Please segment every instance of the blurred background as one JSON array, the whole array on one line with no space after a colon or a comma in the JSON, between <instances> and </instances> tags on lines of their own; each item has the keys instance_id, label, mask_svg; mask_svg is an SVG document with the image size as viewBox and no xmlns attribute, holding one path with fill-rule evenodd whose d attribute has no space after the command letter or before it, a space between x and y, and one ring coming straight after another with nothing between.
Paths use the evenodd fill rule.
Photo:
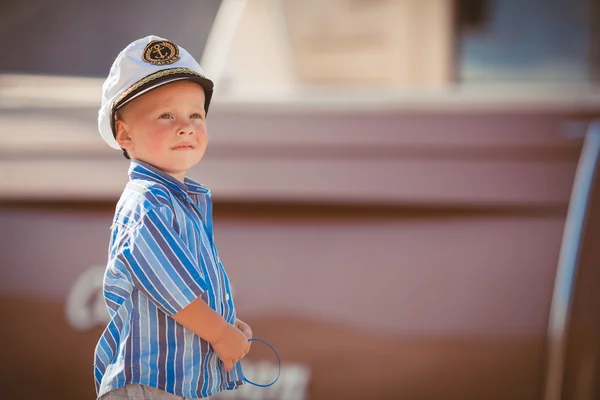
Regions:
<instances>
[{"instance_id":1,"label":"blurred background","mask_svg":"<svg viewBox=\"0 0 600 400\"><path fill-rule=\"evenodd\" d=\"M282 378L271 389L243 388L235 397L253 399L600 399L600 253L594 244L600 235L600 197L595 175L599 142L594 120L600 116L600 3L596 0L244 0L117 1L31 0L24 2L0 1L0 289L1 397L13 399L94 399L93 351L107 318L100 291L114 206L127 180L128 161L101 141L96 124L102 83L116 55L131 41L152 34L173 40L198 58L217 87L208 120L210 143L205 158L189 174L213 190L216 241L232 282L239 317L250 323L256 336L271 342L282 358ZM258 344L247 360L248 376L265 382L274 378L274 357Z\"/></svg>"}]
</instances>

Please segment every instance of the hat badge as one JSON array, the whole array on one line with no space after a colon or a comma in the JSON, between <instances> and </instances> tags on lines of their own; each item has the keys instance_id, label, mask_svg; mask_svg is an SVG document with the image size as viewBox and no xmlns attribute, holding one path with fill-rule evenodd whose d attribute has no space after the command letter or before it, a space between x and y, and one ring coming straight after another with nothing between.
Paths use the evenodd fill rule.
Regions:
<instances>
[{"instance_id":1,"label":"hat badge","mask_svg":"<svg viewBox=\"0 0 600 400\"><path fill-rule=\"evenodd\" d=\"M173 42L166 40L156 40L149 43L144 49L142 57L143 61L147 62L153 65L166 65L174 63L180 59L178 46Z\"/></svg>"}]
</instances>

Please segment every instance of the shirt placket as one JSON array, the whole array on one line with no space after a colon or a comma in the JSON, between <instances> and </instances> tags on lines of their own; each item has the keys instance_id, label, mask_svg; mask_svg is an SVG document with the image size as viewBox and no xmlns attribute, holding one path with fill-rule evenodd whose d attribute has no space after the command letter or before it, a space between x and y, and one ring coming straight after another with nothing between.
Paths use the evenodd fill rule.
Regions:
<instances>
[{"instance_id":1,"label":"shirt placket","mask_svg":"<svg viewBox=\"0 0 600 400\"><path fill-rule=\"evenodd\" d=\"M217 271L219 278L222 283L221 291L223 294L220 299L222 312L222 316L227 320L229 316L231 308L229 304L230 298L229 290L226 288L229 286L228 281L228 277L225 272L214 243L214 237L213 232L208 232L204 218L196 202L187 195L186 199L191 205L194 211L199 217L202 228L205 232L209 240L213 257L216 263Z\"/></svg>"}]
</instances>

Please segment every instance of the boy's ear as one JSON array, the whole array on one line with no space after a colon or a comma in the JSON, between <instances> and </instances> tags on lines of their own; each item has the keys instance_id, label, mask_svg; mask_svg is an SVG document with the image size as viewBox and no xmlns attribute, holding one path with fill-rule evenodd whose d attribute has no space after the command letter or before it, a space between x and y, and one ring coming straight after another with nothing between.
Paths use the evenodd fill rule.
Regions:
<instances>
[{"instance_id":1,"label":"boy's ear","mask_svg":"<svg viewBox=\"0 0 600 400\"><path fill-rule=\"evenodd\" d=\"M116 133L115 138L120 147L124 149L128 149L132 147L132 141L129 135L129 128L126 123L122 120L115 120L115 127Z\"/></svg>"}]
</instances>

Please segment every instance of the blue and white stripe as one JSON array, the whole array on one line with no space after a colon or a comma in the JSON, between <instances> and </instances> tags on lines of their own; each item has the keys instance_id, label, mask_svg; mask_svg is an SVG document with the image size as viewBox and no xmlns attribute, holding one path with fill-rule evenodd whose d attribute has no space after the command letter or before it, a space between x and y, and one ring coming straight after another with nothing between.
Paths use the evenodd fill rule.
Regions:
<instances>
[{"instance_id":1,"label":"blue and white stripe","mask_svg":"<svg viewBox=\"0 0 600 400\"><path fill-rule=\"evenodd\" d=\"M130 179L118 203L112 227L107 266L104 283L104 295L111 319L96 347L94 373L98 398L110 391L131 383L151 386L182 397L197 398L207 397L220 391L235 388L243 384L240 363L230 372L226 372L208 343L170 317L200 296L230 323L235 323L235 310L228 277L222 265L214 242L211 193L209 189L187 178L183 183L148 164L133 160L129 171Z\"/></svg>"}]
</instances>

